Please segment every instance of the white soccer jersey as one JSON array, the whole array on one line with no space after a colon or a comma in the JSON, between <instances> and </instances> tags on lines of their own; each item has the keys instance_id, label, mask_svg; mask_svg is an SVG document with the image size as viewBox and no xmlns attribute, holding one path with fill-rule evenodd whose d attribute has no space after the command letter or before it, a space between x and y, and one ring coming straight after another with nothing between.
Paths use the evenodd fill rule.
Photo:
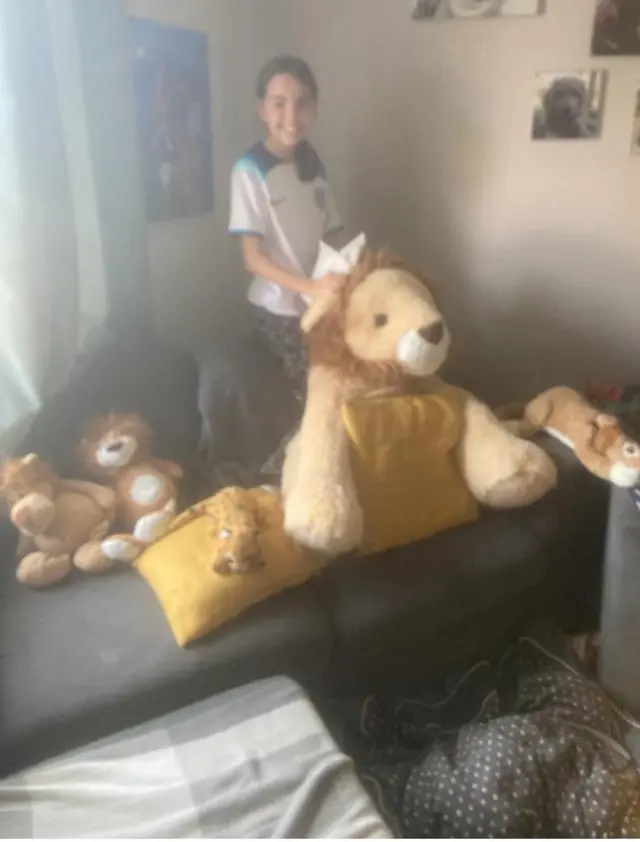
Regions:
<instances>
[{"instance_id":1,"label":"white soccer jersey","mask_svg":"<svg viewBox=\"0 0 640 842\"><path fill-rule=\"evenodd\" d=\"M268 151L263 143L258 143L234 165L231 181L231 208L229 230L231 234L253 234L263 238L265 255L282 267L294 273L309 276L314 268L320 242L324 237L339 230L342 226L326 177L324 168L316 152L309 143L303 142L296 151L295 160L283 161ZM276 314L286 316L298 316L307 308L299 293L282 287L260 276L254 276L248 294L249 301Z\"/></svg>"}]
</instances>

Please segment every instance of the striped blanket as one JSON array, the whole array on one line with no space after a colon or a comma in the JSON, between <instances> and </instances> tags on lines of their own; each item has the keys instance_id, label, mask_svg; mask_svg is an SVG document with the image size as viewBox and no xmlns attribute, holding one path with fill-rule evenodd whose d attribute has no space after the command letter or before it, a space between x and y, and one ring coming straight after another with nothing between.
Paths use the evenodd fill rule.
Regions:
<instances>
[{"instance_id":1,"label":"striped blanket","mask_svg":"<svg viewBox=\"0 0 640 842\"><path fill-rule=\"evenodd\" d=\"M355 775L350 760L338 750L304 692L290 679L276 678L238 688L0 781L0 837L5 838L367 838L388 838L390 834Z\"/></svg>"}]
</instances>

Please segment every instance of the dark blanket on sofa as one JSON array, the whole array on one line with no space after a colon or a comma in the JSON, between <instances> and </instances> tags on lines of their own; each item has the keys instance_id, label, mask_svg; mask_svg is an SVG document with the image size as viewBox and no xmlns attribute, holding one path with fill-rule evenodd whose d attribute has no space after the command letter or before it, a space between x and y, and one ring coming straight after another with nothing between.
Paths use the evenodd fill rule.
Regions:
<instances>
[{"instance_id":1,"label":"dark blanket on sofa","mask_svg":"<svg viewBox=\"0 0 640 842\"><path fill-rule=\"evenodd\" d=\"M402 837L563 837L567 838L638 837L640 833L640 777L629 747L639 733L632 720L614 707L601 688L581 671L561 634L548 624L538 624L494 666L484 660L448 682L450 691L443 695L442 688L427 687L411 698L368 698L352 719L345 736L347 750L355 757L361 776L370 789L383 815Z\"/></svg>"}]
</instances>

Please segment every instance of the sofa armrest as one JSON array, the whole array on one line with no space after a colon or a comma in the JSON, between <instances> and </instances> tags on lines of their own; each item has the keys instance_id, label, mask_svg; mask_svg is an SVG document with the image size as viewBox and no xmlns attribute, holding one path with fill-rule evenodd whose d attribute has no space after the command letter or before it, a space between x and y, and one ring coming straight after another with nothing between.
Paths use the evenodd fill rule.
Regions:
<instances>
[{"instance_id":1,"label":"sofa armrest","mask_svg":"<svg viewBox=\"0 0 640 842\"><path fill-rule=\"evenodd\" d=\"M600 680L612 697L631 712L640 714L640 597L640 514L628 490L613 488L611 495L605 557L603 595L601 613L601 625Z\"/></svg>"}]
</instances>

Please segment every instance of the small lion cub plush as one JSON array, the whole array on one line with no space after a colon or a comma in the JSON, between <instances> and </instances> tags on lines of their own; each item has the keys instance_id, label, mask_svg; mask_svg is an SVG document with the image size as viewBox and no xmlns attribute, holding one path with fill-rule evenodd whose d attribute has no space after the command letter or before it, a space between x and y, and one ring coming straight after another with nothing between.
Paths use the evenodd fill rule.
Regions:
<instances>
[{"instance_id":1,"label":"small lion cub plush","mask_svg":"<svg viewBox=\"0 0 640 842\"><path fill-rule=\"evenodd\" d=\"M175 516L177 505L177 482L183 475L181 467L175 463L151 457L153 434L151 428L136 414L112 414L88 424L76 454L78 460L88 474L115 489L118 526L127 532L108 536L102 543L103 551L111 560L132 563L144 549L163 535Z\"/></svg>"},{"instance_id":2,"label":"small lion cub plush","mask_svg":"<svg viewBox=\"0 0 640 842\"><path fill-rule=\"evenodd\" d=\"M18 581L28 586L41 588L56 584L68 575L73 565L86 572L100 572L111 567L113 561L103 554L100 543L111 527L115 513L115 493L110 489L89 482L61 479L49 464L33 453L21 458L7 459L0 468L0 499L8 506L10 520L21 535L17 553L20 560L16 573Z\"/></svg>"}]
</instances>

